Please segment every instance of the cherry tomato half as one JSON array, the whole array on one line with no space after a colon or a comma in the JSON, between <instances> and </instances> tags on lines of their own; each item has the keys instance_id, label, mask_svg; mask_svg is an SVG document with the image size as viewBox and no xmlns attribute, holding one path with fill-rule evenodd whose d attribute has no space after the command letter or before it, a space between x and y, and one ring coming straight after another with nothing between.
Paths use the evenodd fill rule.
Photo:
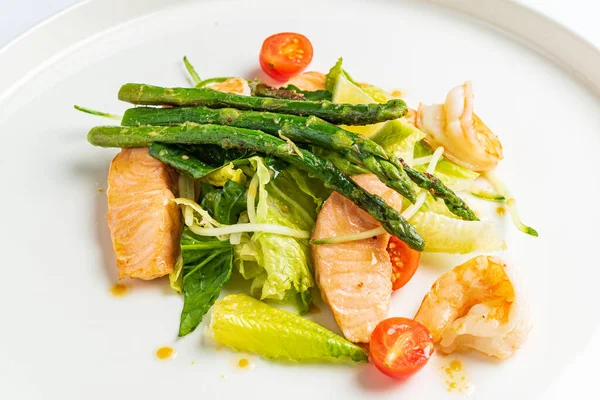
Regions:
<instances>
[{"instance_id":1,"label":"cherry tomato half","mask_svg":"<svg viewBox=\"0 0 600 400\"><path fill-rule=\"evenodd\" d=\"M417 269L420 261L421 253L411 248L405 243L396 237L392 236L389 241L387 249L392 265L392 289L395 290L399 289L405 285L413 276Z\"/></svg>"},{"instance_id":2,"label":"cherry tomato half","mask_svg":"<svg viewBox=\"0 0 600 400\"><path fill-rule=\"evenodd\" d=\"M428 361L434 350L434 345L432 337L426 327L415 321L410 319L397 317L384 320L378 324L371 335L370 346L370 359L382 373L397 379L404 379L419 371Z\"/></svg>"},{"instance_id":3,"label":"cherry tomato half","mask_svg":"<svg viewBox=\"0 0 600 400\"><path fill-rule=\"evenodd\" d=\"M259 57L260 64L263 71L272 78L280 81L284 81L295 75L301 73L311 62L313 55L313 48L311 42L302 34L286 32L273 35L267 38L263 43Z\"/></svg>"}]
</instances>

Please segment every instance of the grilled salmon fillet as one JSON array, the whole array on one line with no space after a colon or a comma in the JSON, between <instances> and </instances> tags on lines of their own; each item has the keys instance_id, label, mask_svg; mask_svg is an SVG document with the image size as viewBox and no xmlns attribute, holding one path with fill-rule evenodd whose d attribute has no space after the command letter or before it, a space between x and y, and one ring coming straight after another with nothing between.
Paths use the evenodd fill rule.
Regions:
<instances>
[{"instance_id":1,"label":"grilled salmon fillet","mask_svg":"<svg viewBox=\"0 0 600 400\"><path fill-rule=\"evenodd\" d=\"M323 299L328 303L340 328L347 339L353 342L369 342L371 333L377 324L385 318L389 308L392 290L391 278L392 266L386 249L390 237L387 233L376 237L352 242L324 245L312 245L312 253L317 283L320 287ZM376 220L349 200L338 193L333 193L323 206L318 216L312 238L317 239L347 235L373 229L381 225ZM381 197L392 207L401 212L403 197L382 183L375 175L365 174L354 177L355 181L366 190Z\"/></svg>"},{"instance_id":2,"label":"grilled salmon fillet","mask_svg":"<svg viewBox=\"0 0 600 400\"><path fill-rule=\"evenodd\" d=\"M108 208L107 221L110 230L120 278L126 276L148 280L170 274L179 255L179 244L182 225L179 208L172 200L174 196L172 189L175 183L174 174L168 167L149 155L147 148L138 148L134 149L123 149L111 162L108 178Z\"/></svg>"}]
</instances>

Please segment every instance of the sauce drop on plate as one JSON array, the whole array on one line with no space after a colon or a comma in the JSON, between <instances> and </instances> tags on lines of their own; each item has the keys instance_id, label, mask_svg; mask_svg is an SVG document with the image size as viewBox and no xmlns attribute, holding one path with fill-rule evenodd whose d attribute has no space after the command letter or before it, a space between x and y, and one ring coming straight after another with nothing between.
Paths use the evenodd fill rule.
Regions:
<instances>
[{"instance_id":1,"label":"sauce drop on plate","mask_svg":"<svg viewBox=\"0 0 600 400\"><path fill-rule=\"evenodd\" d=\"M311 303L309 307L309 314L317 314L321 312L320 308L313 303Z\"/></svg>"},{"instance_id":2,"label":"sauce drop on plate","mask_svg":"<svg viewBox=\"0 0 600 400\"><path fill-rule=\"evenodd\" d=\"M472 394L474 390L474 385L468 382L465 369L462 362L458 359L454 359L449 362L445 364L441 367L444 374L448 392L456 392L464 394Z\"/></svg>"},{"instance_id":3,"label":"sauce drop on plate","mask_svg":"<svg viewBox=\"0 0 600 400\"><path fill-rule=\"evenodd\" d=\"M501 206L496 209L496 213L501 216L504 216L506 213L506 209L502 206Z\"/></svg>"},{"instance_id":4,"label":"sauce drop on plate","mask_svg":"<svg viewBox=\"0 0 600 400\"><path fill-rule=\"evenodd\" d=\"M129 290L128 286L122 283L115 283L110 289L111 294L115 296L116 297L122 297L128 294Z\"/></svg>"},{"instance_id":5,"label":"sauce drop on plate","mask_svg":"<svg viewBox=\"0 0 600 400\"><path fill-rule=\"evenodd\" d=\"M172 347L168 346L164 346L159 348L158 348L155 353L156 357L160 360L166 360L174 358L176 354L175 350Z\"/></svg>"},{"instance_id":6,"label":"sauce drop on plate","mask_svg":"<svg viewBox=\"0 0 600 400\"><path fill-rule=\"evenodd\" d=\"M249 360L245 358L241 358L238 362L238 367L241 368L247 368L250 364Z\"/></svg>"}]
</instances>

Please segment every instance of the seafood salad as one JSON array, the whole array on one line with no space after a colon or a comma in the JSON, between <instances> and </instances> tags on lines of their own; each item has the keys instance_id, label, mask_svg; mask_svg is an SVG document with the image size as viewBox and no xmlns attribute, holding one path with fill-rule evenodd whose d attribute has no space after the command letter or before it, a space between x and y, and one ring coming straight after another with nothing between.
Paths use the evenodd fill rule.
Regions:
<instances>
[{"instance_id":1,"label":"seafood salad","mask_svg":"<svg viewBox=\"0 0 600 400\"><path fill-rule=\"evenodd\" d=\"M494 171L504 156L500 140L474 111L474 88L468 80L453 88L436 104L418 104L410 109L398 91L389 92L351 77L340 59L328 72L304 72L313 58L313 45L304 35L286 32L266 38L258 57L263 71L272 78L271 84L239 77L201 78L187 58L183 58L194 87L163 87L129 82L121 87L117 98L133 105L121 117L76 106L78 110L120 120L120 125L94 126L87 135L91 145L121 149L110 165L108 176L108 222L120 277L150 280L168 276L171 288L183 297L178 336L190 335L204 322L204 331L217 343L275 361L316 362L370 362L386 375L404 380L425 366L435 350L444 353L476 351L498 359L508 358L524 344L531 325L517 266L502 257L507 247L494 221L472 207L473 202L491 201L505 206L517 230L536 237L538 232L521 222L514 197ZM471 254L471 259L458 266L449 264L428 291L415 301L416 315L389 315L393 292L402 290L419 270L422 253ZM304 317L317 293L332 311L340 335ZM221 295L233 274L248 281L246 292Z\"/></svg>"}]
</instances>

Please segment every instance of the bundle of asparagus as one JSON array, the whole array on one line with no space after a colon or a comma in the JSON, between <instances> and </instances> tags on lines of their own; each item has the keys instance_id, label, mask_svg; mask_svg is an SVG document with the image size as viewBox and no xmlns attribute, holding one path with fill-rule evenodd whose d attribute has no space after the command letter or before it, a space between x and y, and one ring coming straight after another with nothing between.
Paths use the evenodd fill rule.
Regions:
<instances>
[{"instance_id":1,"label":"bundle of asparagus","mask_svg":"<svg viewBox=\"0 0 600 400\"><path fill-rule=\"evenodd\" d=\"M261 96L246 96L220 92L206 88L165 88L140 84L125 84L119 92L119 99L138 105L170 105L174 108L137 107L127 110L122 120L122 126L103 126L92 128L87 139L94 145L106 147L150 147L150 155L193 177L201 176L211 169L194 157L185 153L185 145L213 144L228 149L242 149L279 158L321 179L326 186L344 195L380 222L386 231L406 242L412 248L423 251L424 241L409 222L378 196L368 193L331 163L304 149L299 149L294 142L307 144L335 152L349 162L373 173L384 183L414 203L416 198L412 182L444 201L450 211L465 220L477 220L476 216L460 198L435 177L412 169L401 160L388 153L376 143L333 124L355 125L372 124L402 117L408 109L403 101L398 99L382 104L354 105L332 103L328 101L309 101L280 89L271 89L260 86Z\"/></svg>"}]
</instances>

